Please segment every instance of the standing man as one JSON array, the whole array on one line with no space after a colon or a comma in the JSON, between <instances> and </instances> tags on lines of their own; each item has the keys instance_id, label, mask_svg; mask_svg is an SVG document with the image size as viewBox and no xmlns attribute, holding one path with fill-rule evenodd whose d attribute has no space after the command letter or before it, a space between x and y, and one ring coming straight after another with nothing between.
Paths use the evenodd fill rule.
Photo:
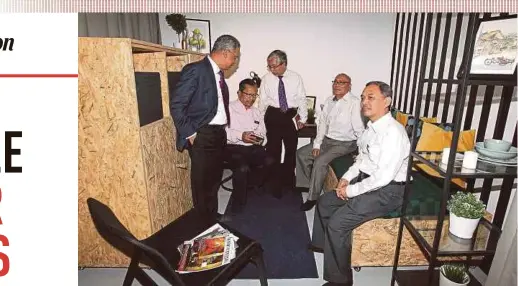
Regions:
<instances>
[{"instance_id":1,"label":"standing man","mask_svg":"<svg viewBox=\"0 0 518 286\"><path fill-rule=\"evenodd\" d=\"M256 99L258 90L257 83L252 79L244 79L239 83L238 99L230 103L231 126L227 128L227 145L224 152L225 160L231 165L232 171L232 184L234 191L231 193L233 198L231 208L234 213L240 213L246 201L246 191L254 177L259 184L266 183L266 187L275 194L277 187L275 183L275 176L271 176L274 172L274 159L267 154L263 145L266 134L264 119L259 109L253 106Z\"/></svg>"},{"instance_id":2,"label":"standing man","mask_svg":"<svg viewBox=\"0 0 518 286\"><path fill-rule=\"evenodd\" d=\"M295 72L287 69L287 56L285 52L278 50L274 50L267 58L267 66L270 72L263 77L260 89L260 107L264 114L267 133L268 143L266 147L267 152L280 164L281 158L282 144L284 144L285 150L284 160L279 176L284 179L283 185L290 189L295 189L295 174L296 154L298 138L297 135L297 130L303 127L307 119L307 113L306 94L303 82L301 76Z\"/></svg>"},{"instance_id":3,"label":"standing man","mask_svg":"<svg viewBox=\"0 0 518 286\"><path fill-rule=\"evenodd\" d=\"M317 134L313 144L309 144L297 150L297 162L303 171L303 173L309 181L309 192L307 201L301 207L301 211L308 211L315 205L316 201L320 195L328 172L328 166L331 161L336 158L350 153L356 150L357 146L356 141L364 131L364 124L361 117L361 100L350 92L351 86L351 80L348 75L341 73L336 76L332 84L333 96L327 98L317 124Z\"/></svg>"},{"instance_id":4,"label":"standing man","mask_svg":"<svg viewBox=\"0 0 518 286\"><path fill-rule=\"evenodd\" d=\"M179 151L188 149L191 160L191 182L192 196L194 207L212 217L220 218L217 212L218 205L217 194L223 170L223 151L226 144L226 133L225 128L230 121L229 108L229 93L223 72L234 66L240 55L240 43L236 38L230 35L222 35L215 42L211 53L201 61L186 65L182 70L180 79L170 99L170 109L177 132L176 144Z\"/></svg>"},{"instance_id":5,"label":"standing man","mask_svg":"<svg viewBox=\"0 0 518 286\"><path fill-rule=\"evenodd\" d=\"M390 86L383 82L375 81L367 84L362 95L362 112L369 120L366 130L358 141L359 154L355 162L343 176L340 180L335 192L327 192L319 198L314 219L311 250L324 252L324 279L330 282L323 285L352 285L353 280L351 268L352 231L365 222L382 216L401 207L406 182L408 159L410 148L410 143L405 128L391 116L389 109L391 102L392 92Z\"/></svg>"}]
</instances>

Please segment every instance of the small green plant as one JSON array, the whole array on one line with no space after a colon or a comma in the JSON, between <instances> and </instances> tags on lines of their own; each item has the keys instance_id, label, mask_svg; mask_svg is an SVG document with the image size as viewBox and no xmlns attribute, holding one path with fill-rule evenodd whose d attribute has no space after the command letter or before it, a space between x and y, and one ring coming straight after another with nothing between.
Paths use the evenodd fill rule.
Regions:
<instances>
[{"instance_id":1,"label":"small green plant","mask_svg":"<svg viewBox=\"0 0 518 286\"><path fill-rule=\"evenodd\" d=\"M441 269L442 274L449 280L456 283L461 284L468 282L469 278L466 267L462 265L450 264L445 264Z\"/></svg>"},{"instance_id":2,"label":"small green plant","mask_svg":"<svg viewBox=\"0 0 518 286\"><path fill-rule=\"evenodd\" d=\"M179 35L185 31L187 27L186 18L184 15L180 14L170 14L165 16L166 21L171 28Z\"/></svg>"},{"instance_id":3,"label":"small green plant","mask_svg":"<svg viewBox=\"0 0 518 286\"><path fill-rule=\"evenodd\" d=\"M485 210L485 205L481 201L476 198L474 194L466 192L459 191L451 197L452 198L448 201L448 205L447 207L449 211L459 217L471 219L478 219L484 216Z\"/></svg>"}]
</instances>

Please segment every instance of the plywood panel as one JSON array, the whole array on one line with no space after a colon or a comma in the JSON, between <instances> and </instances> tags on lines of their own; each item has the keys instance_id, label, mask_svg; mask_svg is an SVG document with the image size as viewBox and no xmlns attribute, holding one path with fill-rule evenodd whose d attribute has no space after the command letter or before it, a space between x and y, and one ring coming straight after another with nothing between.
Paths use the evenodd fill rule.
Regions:
<instances>
[{"instance_id":1,"label":"plywood panel","mask_svg":"<svg viewBox=\"0 0 518 286\"><path fill-rule=\"evenodd\" d=\"M178 186L176 190L180 197L184 198L184 200L180 202L178 206L180 211L178 214L182 213L189 209L193 207L192 200L190 174L191 165L190 167L190 159L187 151L181 152L176 151L174 155L175 165L175 172L178 179ZM177 72L181 71L184 66L188 63L190 56L167 56L167 68L168 72ZM176 132L172 119L171 124L174 135ZM201 59L205 56L197 56Z\"/></svg>"},{"instance_id":2,"label":"plywood panel","mask_svg":"<svg viewBox=\"0 0 518 286\"><path fill-rule=\"evenodd\" d=\"M399 219L395 218L393 219L374 219L360 226L353 231L353 245L351 261L353 267L360 266L364 267L371 266L389 266L393 265L395 251L399 226ZM428 265L426 259L406 229L405 228L398 265Z\"/></svg>"},{"instance_id":3,"label":"plywood panel","mask_svg":"<svg viewBox=\"0 0 518 286\"><path fill-rule=\"evenodd\" d=\"M86 198L91 197L96 198L110 207L126 227L138 238L144 238L150 234L150 221L146 193L142 155L140 144L140 133L131 48L131 40L125 39L79 38L79 58L78 151L79 155L78 180L79 259L79 266L121 266L128 265L128 259L106 243L95 230L86 205Z\"/></svg>"},{"instance_id":4,"label":"plywood panel","mask_svg":"<svg viewBox=\"0 0 518 286\"><path fill-rule=\"evenodd\" d=\"M133 54L133 61L135 72L160 72L161 86L162 96L163 116L165 117L170 116L169 103L169 96L167 75L166 54L165 52L159 52L155 53L149 53Z\"/></svg>"},{"instance_id":5,"label":"plywood panel","mask_svg":"<svg viewBox=\"0 0 518 286\"><path fill-rule=\"evenodd\" d=\"M182 183L186 178L179 177L177 169L175 156L179 153L175 148L175 139L173 135L171 116L164 119L153 123L141 128L141 135L146 173L149 206L151 213L151 222L153 232L157 231L180 216L192 207L191 197Z\"/></svg>"},{"instance_id":6,"label":"plywood panel","mask_svg":"<svg viewBox=\"0 0 518 286\"><path fill-rule=\"evenodd\" d=\"M206 56L207 55L191 54L189 56L189 63L196 62L201 60L205 58Z\"/></svg>"},{"instance_id":7,"label":"plywood panel","mask_svg":"<svg viewBox=\"0 0 518 286\"><path fill-rule=\"evenodd\" d=\"M181 71L184 66L188 63L188 57L187 55L185 56L168 56L167 59L167 71L171 71L169 72L176 71Z\"/></svg>"}]
</instances>

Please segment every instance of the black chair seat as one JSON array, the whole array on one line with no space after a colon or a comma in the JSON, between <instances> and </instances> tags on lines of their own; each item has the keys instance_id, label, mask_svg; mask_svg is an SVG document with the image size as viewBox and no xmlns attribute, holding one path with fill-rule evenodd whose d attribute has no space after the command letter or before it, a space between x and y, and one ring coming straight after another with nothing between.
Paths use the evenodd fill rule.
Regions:
<instances>
[{"instance_id":1,"label":"black chair seat","mask_svg":"<svg viewBox=\"0 0 518 286\"><path fill-rule=\"evenodd\" d=\"M237 242L236 258L226 265L210 270L185 274L175 273L180 256L177 246L199 234L216 223L215 219L209 219L193 209L183 215L149 237L139 241L121 224L109 208L95 199L89 198L88 204L93 221L100 235L113 246L132 259L123 285L131 285L135 278L143 285L157 285L139 266L140 263L147 265L159 274L172 285L226 285L244 267L251 262L258 267L261 285L267 285L266 277L262 255L262 247L255 241L234 230L223 223L219 223L239 238Z\"/></svg>"}]
</instances>

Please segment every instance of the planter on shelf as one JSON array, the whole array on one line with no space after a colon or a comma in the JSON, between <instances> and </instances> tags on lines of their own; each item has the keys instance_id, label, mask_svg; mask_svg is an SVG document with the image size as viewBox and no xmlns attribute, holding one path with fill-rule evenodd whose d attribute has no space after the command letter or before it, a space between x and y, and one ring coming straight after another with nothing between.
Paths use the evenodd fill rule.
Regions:
<instances>
[{"instance_id":1,"label":"planter on shelf","mask_svg":"<svg viewBox=\"0 0 518 286\"><path fill-rule=\"evenodd\" d=\"M485 212L485 206L481 201L476 198L474 194L465 192L458 192L451 197L451 198L448 202L448 210L450 211L449 232L457 237L465 239L472 239L474 232L477 227L480 220L483 216Z\"/></svg>"},{"instance_id":2,"label":"planter on shelf","mask_svg":"<svg viewBox=\"0 0 518 286\"><path fill-rule=\"evenodd\" d=\"M186 48L186 39L185 35L186 33L185 31L187 27L186 19L184 15L175 13L176 14L168 14L165 18L167 23L176 33L178 37L178 42L173 42L173 45L175 48L184 49Z\"/></svg>"},{"instance_id":3,"label":"planter on shelf","mask_svg":"<svg viewBox=\"0 0 518 286\"><path fill-rule=\"evenodd\" d=\"M470 278L465 267L461 265L453 265L447 264L440 267L440 275L439 286L453 286L468 285L470 282Z\"/></svg>"}]
</instances>

